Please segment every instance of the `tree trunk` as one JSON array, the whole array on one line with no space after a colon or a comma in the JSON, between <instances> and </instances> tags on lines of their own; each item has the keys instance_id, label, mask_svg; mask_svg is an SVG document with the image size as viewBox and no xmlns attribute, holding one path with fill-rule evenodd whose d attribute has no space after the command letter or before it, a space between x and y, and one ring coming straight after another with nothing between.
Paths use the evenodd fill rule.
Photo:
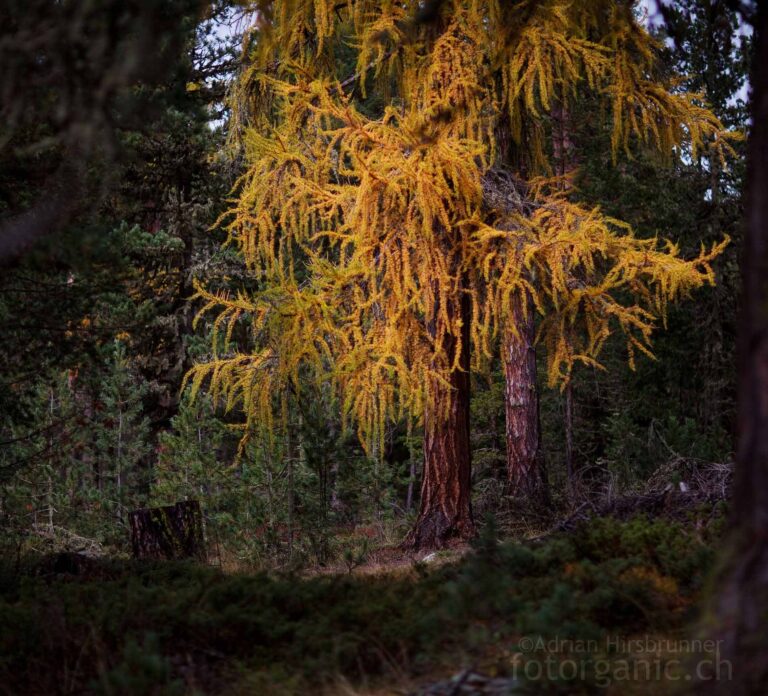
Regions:
<instances>
[{"instance_id":1,"label":"tree trunk","mask_svg":"<svg viewBox=\"0 0 768 696\"><path fill-rule=\"evenodd\" d=\"M171 559L194 558L204 562L207 557L205 547L202 512L199 501L193 500L179 502L174 505L162 507L141 509L130 512L129 516L133 554L135 558L150 559Z\"/></svg>"},{"instance_id":2,"label":"tree trunk","mask_svg":"<svg viewBox=\"0 0 768 696\"><path fill-rule=\"evenodd\" d=\"M405 508L407 512L410 512L413 506L413 499L414 485L416 473L416 464L412 456L409 462L409 479L407 489Z\"/></svg>"},{"instance_id":3,"label":"tree trunk","mask_svg":"<svg viewBox=\"0 0 768 696\"><path fill-rule=\"evenodd\" d=\"M565 441L565 463L569 490L573 494L575 485L575 469L574 464L573 441L573 386L570 377L564 391L564 419Z\"/></svg>"},{"instance_id":4,"label":"tree trunk","mask_svg":"<svg viewBox=\"0 0 768 696\"><path fill-rule=\"evenodd\" d=\"M752 128L748 147L746 233L742 264L744 296L739 341L739 389L738 442L733 500L732 530L720 579L717 611L721 658L729 661L733 679L719 681L722 692L732 694L768 694L768 633L765 626L768 607L768 3L757 4L756 36L752 80Z\"/></svg>"},{"instance_id":5,"label":"tree trunk","mask_svg":"<svg viewBox=\"0 0 768 696\"><path fill-rule=\"evenodd\" d=\"M532 299L528 294L525 298L528 311L524 311L523 296L514 296L511 316L507 317L508 327L503 334L501 346L505 377L504 401L505 405L505 429L507 468L507 490L512 497L529 499L538 502L546 502L548 498L545 468L541 443L541 436L535 348L535 321ZM509 116L505 113L499 121L495 133L499 148L500 164L511 171L524 177L526 167L522 156L511 135ZM565 152L565 143L561 140L555 144L556 156Z\"/></svg>"},{"instance_id":6,"label":"tree trunk","mask_svg":"<svg viewBox=\"0 0 768 696\"><path fill-rule=\"evenodd\" d=\"M449 312L462 311L462 320L460 370L454 370L450 376L450 388L434 382L431 387L432 400L424 414L424 462L422 478L420 510L415 526L404 542L404 546L414 549L441 548L453 539L466 539L475 534L471 506L470 392L469 358L471 309L469 296L465 296L448 307ZM447 337L447 358L452 364L458 344L456 337Z\"/></svg>"},{"instance_id":7,"label":"tree trunk","mask_svg":"<svg viewBox=\"0 0 768 696\"><path fill-rule=\"evenodd\" d=\"M528 313L523 310L522 300L516 299L514 307L512 321L517 330L517 334L508 329L504 339L503 352L505 375L505 398L507 473L510 494L515 497L523 497L540 501L546 498L546 480L541 445L539 405L536 376L536 359L534 346L535 326L532 304L528 301Z\"/></svg>"}]
</instances>

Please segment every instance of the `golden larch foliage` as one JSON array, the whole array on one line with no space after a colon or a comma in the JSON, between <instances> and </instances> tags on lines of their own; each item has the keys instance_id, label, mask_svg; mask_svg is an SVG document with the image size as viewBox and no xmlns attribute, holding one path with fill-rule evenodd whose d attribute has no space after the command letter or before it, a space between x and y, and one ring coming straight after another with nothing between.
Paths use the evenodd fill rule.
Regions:
<instances>
[{"instance_id":1,"label":"golden larch foliage","mask_svg":"<svg viewBox=\"0 0 768 696\"><path fill-rule=\"evenodd\" d=\"M656 41L637 23L628 4L609 0L445 0L434 22L418 23L420 3L364 0L278 0L259 3L253 30L246 41L245 66L232 95L234 132L247 163L224 223L260 291L232 296L197 288L204 314L214 310L213 359L195 366L188 376L195 393L207 379L214 396L246 413L248 431L257 424L272 424L273 395L298 384L301 375L332 382L340 395L344 415L355 419L363 442L382 436L387 419L421 415L433 389L448 384L451 371L459 369L461 352L471 350L474 369L483 369L509 325L514 298L531 298L528 310L540 312L539 340L547 349L549 383L565 384L576 361L596 365L606 338L618 327L626 337L631 364L637 351L650 354L651 333L665 317L668 303L714 280L711 264L727 241L686 260L667 240L637 238L626 224L571 201L563 181L549 178L547 114L586 92L603 101L612 124L614 153L640 143L670 156L684 148L722 158L729 156L731 137L698 95L682 93L675 84L658 79ZM495 167L502 123L523 154L528 180ZM397 95L375 117L363 112L352 95L357 84L363 92L369 78ZM231 351L231 332L236 323L248 321L258 351L245 355ZM338 75L335 53L346 42L359 55L354 80ZM454 309L467 293L472 301L470 345L462 344L462 314Z\"/></svg>"}]
</instances>

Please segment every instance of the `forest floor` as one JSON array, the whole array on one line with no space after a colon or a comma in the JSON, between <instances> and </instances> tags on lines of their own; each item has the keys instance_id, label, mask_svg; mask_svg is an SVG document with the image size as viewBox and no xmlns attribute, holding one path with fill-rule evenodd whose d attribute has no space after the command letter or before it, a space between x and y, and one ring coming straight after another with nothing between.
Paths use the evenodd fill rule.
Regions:
<instances>
[{"instance_id":1,"label":"forest floor","mask_svg":"<svg viewBox=\"0 0 768 696\"><path fill-rule=\"evenodd\" d=\"M189 562L142 563L104 559L80 566L49 559L0 572L0 694L247 694L285 696L296 694L415 694L432 695L542 693L657 693L691 679L692 671L711 657L712 650L675 648L697 622L724 517L724 504L704 501L682 506L674 490L657 499L615 507L613 517L577 509L547 533L530 540L506 539L493 522L485 525L474 543L425 556L404 554L393 547L373 549L361 563L301 572L230 573Z\"/></svg>"},{"instance_id":2,"label":"forest floor","mask_svg":"<svg viewBox=\"0 0 768 696\"><path fill-rule=\"evenodd\" d=\"M444 565L457 562L473 549L468 542L453 542L445 548L435 551L416 551L404 550L398 545L387 544L367 550L362 558L351 562L342 560L338 560L324 567L314 566L307 568L303 573L308 576L319 575L335 575L347 573L353 573L358 576L397 575L408 575L413 573L416 564L427 564L434 568Z\"/></svg>"}]
</instances>

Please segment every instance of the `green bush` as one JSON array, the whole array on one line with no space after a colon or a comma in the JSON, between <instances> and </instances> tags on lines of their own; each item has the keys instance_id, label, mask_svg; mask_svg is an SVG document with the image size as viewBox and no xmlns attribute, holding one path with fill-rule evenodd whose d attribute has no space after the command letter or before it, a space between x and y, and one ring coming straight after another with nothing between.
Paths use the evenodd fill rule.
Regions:
<instances>
[{"instance_id":1,"label":"green bush","mask_svg":"<svg viewBox=\"0 0 768 696\"><path fill-rule=\"evenodd\" d=\"M536 545L498 542L494 525L489 523L471 553L458 563L436 567L421 564L416 574L360 576L353 574L312 577L270 574L232 575L190 563L104 563L96 577L55 575L30 571L1 584L0 609L0 683L19 693L56 692L66 678L71 690L90 689L100 694L178 693L184 680L208 693L221 691L228 684L248 685L277 679L274 689L293 689L295 693L343 675L351 680L389 674L394 663L415 673L443 664L474 662L503 645L513 649L521 634L594 639L607 632L625 635L678 628L688 619L702 579L713 562L708 542L692 537L682 524L638 518L625 522L597 518L572 533L555 536Z\"/></svg>"}]
</instances>

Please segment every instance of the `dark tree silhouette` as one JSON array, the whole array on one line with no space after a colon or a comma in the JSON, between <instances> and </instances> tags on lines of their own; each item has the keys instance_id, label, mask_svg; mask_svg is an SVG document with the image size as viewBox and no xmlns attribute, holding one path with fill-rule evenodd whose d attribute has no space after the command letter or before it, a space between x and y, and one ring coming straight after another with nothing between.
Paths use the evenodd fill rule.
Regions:
<instances>
[{"instance_id":1,"label":"dark tree silhouette","mask_svg":"<svg viewBox=\"0 0 768 696\"><path fill-rule=\"evenodd\" d=\"M719 635L723 640L722 657L731 661L733 680L721 681L719 687L730 694L763 694L768 692L768 631L765 626L768 615L768 2L759 4L755 23L756 40L752 78L752 127L748 147L746 230L743 260L743 304L739 342L739 390L738 443L732 519L733 526L718 587L717 613Z\"/></svg>"}]
</instances>

